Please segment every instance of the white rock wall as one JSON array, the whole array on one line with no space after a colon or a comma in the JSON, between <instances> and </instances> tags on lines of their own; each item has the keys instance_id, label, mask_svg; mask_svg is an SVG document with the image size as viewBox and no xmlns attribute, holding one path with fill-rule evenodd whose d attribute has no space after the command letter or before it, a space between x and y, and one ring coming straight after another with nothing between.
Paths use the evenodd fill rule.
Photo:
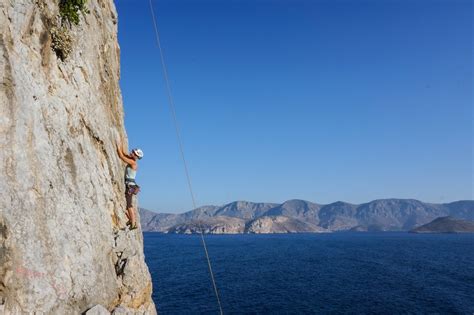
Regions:
<instances>
[{"instance_id":1,"label":"white rock wall","mask_svg":"<svg viewBox=\"0 0 474 315\"><path fill-rule=\"evenodd\" d=\"M98 304L113 312L114 308L131 309L140 313L152 314L156 313L151 297L151 279L144 260L141 230L117 232L126 223L123 178L124 165L118 159L115 149L115 141L119 136L126 137L123 121L123 108L118 81L120 73L117 37L117 14L112 0L89 0L87 6L91 13L82 16L80 25L71 27L74 42L71 54L63 63L51 48L51 27L58 13L58 0L0 0L0 313L17 314L34 312L52 314L79 314Z\"/></svg>"}]
</instances>

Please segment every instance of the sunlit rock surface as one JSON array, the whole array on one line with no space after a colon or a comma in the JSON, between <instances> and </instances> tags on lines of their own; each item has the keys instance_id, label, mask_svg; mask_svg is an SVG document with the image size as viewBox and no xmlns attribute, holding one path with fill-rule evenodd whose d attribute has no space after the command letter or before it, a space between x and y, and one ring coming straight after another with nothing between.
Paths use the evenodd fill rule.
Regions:
<instances>
[{"instance_id":1,"label":"sunlit rock surface","mask_svg":"<svg viewBox=\"0 0 474 315\"><path fill-rule=\"evenodd\" d=\"M58 1L48 0L0 0L0 172L2 176L0 183L0 313L13 314L80 314L97 305L101 305L110 312L120 306L141 314L152 314L156 312L151 297L151 278L144 260L141 230L118 232L126 224L123 179L124 166L116 156L115 142L118 137L126 137L123 121L123 109L119 84L119 47L117 41L117 15L112 0L88 1L89 14L81 15L80 25L71 27L73 42L71 53L63 63L51 48L51 26L57 21Z\"/></svg>"}]
</instances>

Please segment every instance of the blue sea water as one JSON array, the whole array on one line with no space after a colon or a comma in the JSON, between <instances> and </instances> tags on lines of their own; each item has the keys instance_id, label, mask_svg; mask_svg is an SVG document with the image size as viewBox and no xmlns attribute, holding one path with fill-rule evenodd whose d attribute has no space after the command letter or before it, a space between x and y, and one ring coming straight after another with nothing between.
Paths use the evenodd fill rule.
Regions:
<instances>
[{"instance_id":1,"label":"blue sea water","mask_svg":"<svg viewBox=\"0 0 474 315\"><path fill-rule=\"evenodd\" d=\"M402 313L445 314L474 314L474 235L460 235L392 233L334 233L330 234L250 235L208 235L206 239L225 314L299 314L303 313L332 314L398 314ZM199 235L169 235L144 232L145 255L153 280L153 298L160 314L207 313L217 313L218 309Z\"/></svg>"}]
</instances>

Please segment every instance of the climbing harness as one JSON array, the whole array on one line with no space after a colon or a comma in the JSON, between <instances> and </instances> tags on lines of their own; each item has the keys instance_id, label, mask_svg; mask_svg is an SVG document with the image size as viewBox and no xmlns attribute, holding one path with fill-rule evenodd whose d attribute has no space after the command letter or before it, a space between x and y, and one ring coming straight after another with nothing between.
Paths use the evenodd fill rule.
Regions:
<instances>
[{"instance_id":1,"label":"climbing harness","mask_svg":"<svg viewBox=\"0 0 474 315\"><path fill-rule=\"evenodd\" d=\"M172 114L175 131L181 156L183 163L189 190L192 200L193 208L196 209L197 207L193 190L190 176L185 156L177 119L174 102L171 91L167 69L164 58L163 50L162 50L160 38L152 0L149 0L149 2L154 29L156 41L159 50L164 80L166 84L166 88L168 97L168 102L171 113ZM207 261L209 271L220 314L223 315L223 311L218 290L214 276L211 263L206 244L202 227L200 223L199 229L202 243Z\"/></svg>"},{"instance_id":2,"label":"climbing harness","mask_svg":"<svg viewBox=\"0 0 474 315\"><path fill-rule=\"evenodd\" d=\"M126 184L126 193L130 195L137 195L140 191L140 186L139 186L135 183L131 183L131 182Z\"/></svg>"}]
</instances>

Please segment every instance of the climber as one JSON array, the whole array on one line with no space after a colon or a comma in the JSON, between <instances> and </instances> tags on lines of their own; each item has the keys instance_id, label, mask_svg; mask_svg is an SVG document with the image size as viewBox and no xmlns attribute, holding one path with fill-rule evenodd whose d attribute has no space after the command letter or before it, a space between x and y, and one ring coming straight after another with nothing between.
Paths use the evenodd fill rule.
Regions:
<instances>
[{"instance_id":1,"label":"climber","mask_svg":"<svg viewBox=\"0 0 474 315\"><path fill-rule=\"evenodd\" d=\"M123 142L119 142L121 144L117 143L117 151L119 156L121 160L128 164L125 169L125 193L126 199L127 217L130 221L126 224L130 226L130 230L133 230L137 228L136 218L133 206L133 196L138 194L140 187L135 183L136 172L138 167L137 160L143 158L143 154L142 150L137 148L132 150L128 155L123 149Z\"/></svg>"}]
</instances>

